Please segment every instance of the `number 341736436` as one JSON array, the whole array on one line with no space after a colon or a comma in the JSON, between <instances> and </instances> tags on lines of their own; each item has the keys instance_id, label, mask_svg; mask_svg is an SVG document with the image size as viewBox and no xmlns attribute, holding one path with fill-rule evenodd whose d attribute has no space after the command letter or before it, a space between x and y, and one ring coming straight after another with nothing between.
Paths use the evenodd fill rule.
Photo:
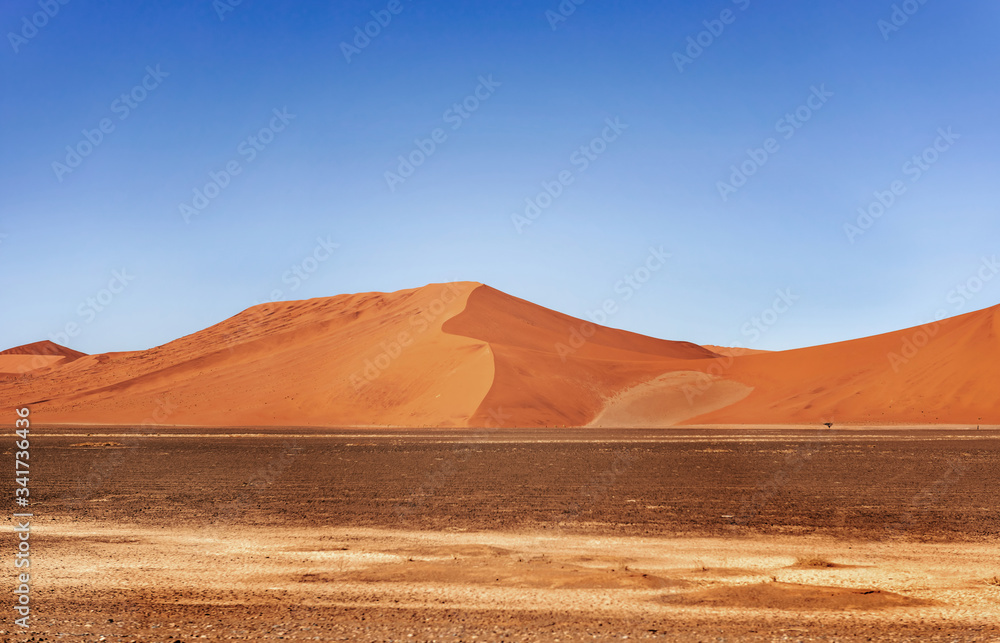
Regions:
<instances>
[{"instance_id":1,"label":"number 341736436","mask_svg":"<svg viewBox=\"0 0 1000 643\"><path fill-rule=\"evenodd\" d=\"M30 494L28 487L29 478L28 476L30 455L29 450L30 443L28 437L30 430L30 422L29 417L30 411L27 407L16 410L18 417L15 424L16 428L15 433L20 440L16 442L15 472L17 486L15 492L17 498L27 498Z\"/></svg>"}]
</instances>

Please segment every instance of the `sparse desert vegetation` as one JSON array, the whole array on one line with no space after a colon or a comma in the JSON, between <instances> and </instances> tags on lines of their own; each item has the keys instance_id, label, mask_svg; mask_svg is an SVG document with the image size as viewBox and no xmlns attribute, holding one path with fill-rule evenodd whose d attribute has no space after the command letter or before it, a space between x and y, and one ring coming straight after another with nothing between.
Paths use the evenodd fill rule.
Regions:
<instances>
[{"instance_id":1,"label":"sparse desert vegetation","mask_svg":"<svg viewBox=\"0 0 1000 643\"><path fill-rule=\"evenodd\" d=\"M812 554L798 557L795 562L795 566L801 567L822 568L836 567L836 564L817 554Z\"/></svg>"}]
</instances>

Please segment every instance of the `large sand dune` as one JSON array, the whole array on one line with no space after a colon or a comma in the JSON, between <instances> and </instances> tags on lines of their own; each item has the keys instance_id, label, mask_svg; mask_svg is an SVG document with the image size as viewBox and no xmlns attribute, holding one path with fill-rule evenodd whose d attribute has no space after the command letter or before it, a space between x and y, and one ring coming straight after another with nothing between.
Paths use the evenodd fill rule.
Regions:
<instances>
[{"instance_id":1,"label":"large sand dune","mask_svg":"<svg viewBox=\"0 0 1000 643\"><path fill-rule=\"evenodd\" d=\"M386 294L374 293L259 305L210 328L147 351L87 356L64 367L0 388L4 405L32 404L37 422L115 424L171 424L216 426L295 426L371 424L404 425L461 425L468 421L492 383L493 365L486 343L441 332L441 324L464 308L465 300L478 284L456 283Z\"/></svg>"},{"instance_id":2,"label":"large sand dune","mask_svg":"<svg viewBox=\"0 0 1000 643\"><path fill-rule=\"evenodd\" d=\"M32 371L68 363L86 355L46 340L17 347L0 352L0 379L9 379Z\"/></svg>"},{"instance_id":3,"label":"large sand dune","mask_svg":"<svg viewBox=\"0 0 1000 643\"><path fill-rule=\"evenodd\" d=\"M723 361L723 376L755 388L746 399L698 418L700 422L806 423L823 422L878 424L1000 424L1000 402L997 395L1000 383L1000 307L994 307L923 326L867 338L795 350L738 357Z\"/></svg>"},{"instance_id":4,"label":"large sand dune","mask_svg":"<svg viewBox=\"0 0 1000 643\"><path fill-rule=\"evenodd\" d=\"M87 356L45 341L0 353L0 404L6 407L29 404L39 423L125 425L264 426L666 426L682 423L739 424L847 423L1000 424L1000 408L994 395L1000 382L997 307L924 327L836 344L776 353L714 350L689 343L656 339L584 322L475 283L461 282L390 293L370 293L256 306L217 325L150 350Z\"/></svg>"},{"instance_id":5,"label":"large sand dune","mask_svg":"<svg viewBox=\"0 0 1000 643\"><path fill-rule=\"evenodd\" d=\"M473 422L486 425L499 423L509 426L579 426L587 424L599 414L611 397L628 388L645 383L667 371L686 370L689 362L711 363L718 356L707 349L689 343L660 340L599 326L552 311L484 286L472 293L464 311L444 325L444 331L487 341L494 356L495 376L490 390L482 401ZM688 416L697 414L691 409Z\"/></svg>"}]
</instances>

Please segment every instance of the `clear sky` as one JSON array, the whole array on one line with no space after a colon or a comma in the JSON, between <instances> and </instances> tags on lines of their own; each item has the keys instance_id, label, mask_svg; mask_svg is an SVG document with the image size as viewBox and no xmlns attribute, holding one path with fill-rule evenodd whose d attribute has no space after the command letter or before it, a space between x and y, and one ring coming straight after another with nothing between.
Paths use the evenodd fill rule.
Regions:
<instances>
[{"instance_id":1,"label":"clear sky","mask_svg":"<svg viewBox=\"0 0 1000 643\"><path fill-rule=\"evenodd\" d=\"M209 326L261 301L410 288L437 281L474 280L568 314L584 317L610 299L616 311L606 324L663 338L781 350L894 330L1000 303L998 191L1000 7L989 0L881 2L645 1L365 2L8 0L1 9L0 296L3 347L51 338L88 353L149 348ZM859 207L881 215L859 222Z\"/></svg>"}]
</instances>

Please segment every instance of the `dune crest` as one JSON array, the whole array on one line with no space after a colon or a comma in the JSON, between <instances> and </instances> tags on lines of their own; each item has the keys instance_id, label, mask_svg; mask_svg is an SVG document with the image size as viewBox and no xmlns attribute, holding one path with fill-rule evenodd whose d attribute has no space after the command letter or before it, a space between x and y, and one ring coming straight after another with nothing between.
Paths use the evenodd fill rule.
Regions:
<instances>
[{"instance_id":1,"label":"dune crest","mask_svg":"<svg viewBox=\"0 0 1000 643\"><path fill-rule=\"evenodd\" d=\"M204 330L148 350L87 355L44 341L0 352L0 405L31 405L38 422L55 424L231 426L580 427L653 427L685 424L1000 424L995 392L1000 384L1000 306L920 327L846 342L782 352L746 351L657 339L597 325L559 313L474 282L457 282L389 293L367 293L258 305Z\"/></svg>"},{"instance_id":2,"label":"dune crest","mask_svg":"<svg viewBox=\"0 0 1000 643\"><path fill-rule=\"evenodd\" d=\"M725 377L755 388L745 400L692 419L702 423L815 423L828 422L865 424L1000 424L1000 406L995 395L1000 385L1000 307L993 307L913 328L860 339L800 349L736 357L725 363Z\"/></svg>"},{"instance_id":3,"label":"dune crest","mask_svg":"<svg viewBox=\"0 0 1000 643\"><path fill-rule=\"evenodd\" d=\"M86 356L84 353L67 348L51 341L47 340L16 347L0 352L0 379L7 379L41 369L65 364Z\"/></svg>"},{"instance_id":4,"label":"dune crest","mask_svg":"<svg viewBox=\"0 0 1000 643\"><path fill-rule=\"evenodd\" d=\"M390 293L371 293L258 305L214 326L147 351L87 356L51 372L0 387L0 399L6 404L33 404L38 422L71 424L233 426L327 426L350 425L421 426L464 426L494 379L492 359L486 343L440 332L441 324L464 308L466 298L479 284L452 283Z\"/></svg>"},{"instance_id":5,"label":"dune crest","mask_svg":"<svg viewBox=\"0 0 1000 643\"><path fill-rule=\"evenodd\" d=\"M666 371L686 368L690 362L709 362L718 356L709 350L691 343L662 340L596 325L553 311L482 285L469 298L466 309L443 326L444 331L487 342L495 357L495 375L493 384L472 420L474 424L489 426L586 426L603 410L606 399L621 391L648 381Z\"/></svg>"}]
</instances>

